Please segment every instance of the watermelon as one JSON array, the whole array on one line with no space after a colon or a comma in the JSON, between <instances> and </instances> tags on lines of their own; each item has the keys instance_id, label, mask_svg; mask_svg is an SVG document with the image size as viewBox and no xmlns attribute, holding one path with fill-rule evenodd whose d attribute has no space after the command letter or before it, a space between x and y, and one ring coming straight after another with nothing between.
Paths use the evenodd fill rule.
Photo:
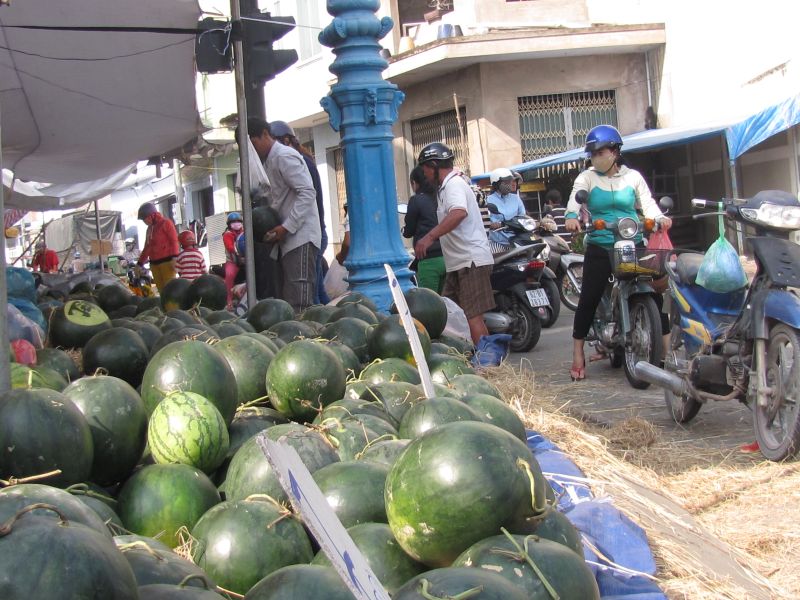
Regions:
<instances>
[{"instance_id":1,"label":"watermelon","mask_svg":"<svg viewBox=\"0 0 800 600\"><path fill-rule=\"evenodd\" d=\"M220 339L224 339L245 333L244 329L232 321L228 321L212 326L217 335Z\"/></svg>"},{"instance_id":2,"label":"watermelon","mask_svg":"<svg viewBox=\"0 0 800 600\"><path fill-rule=\"evenodd\" d=\"M99 369L103 370L105 374L120 378L134 386L139 386L148 360L149 350L139 334L129 329L121 328L113 328L97 333L86 344L83 351L83 367L86 374L92 375Z\"/></svg>"},{"instance_id":3,"label":"watermelon","mask_svg":"<svg viewBox=\"0 0 800 600\"><path fill-rule=\"evenodd\" d=\"M36 350L37 361L37 365L47 367L54 370L64 377L68 381L73 381L79 378L81 374L76 363L67 353L62 350L54 348L42 348Z\"/></svg>"},{"instance_id":4,"label":"watermelon","mask_svg":"<svg viewBox=\"0 0 800 600\"><path fill-rule=\"evenodd\" d=\"M369 297L362 293L355 291L349 291L338 300L337 306L342 307L351 304L358 304L364 306L374 313L378 311L377 305Z\"/></svg>"},{"instance_id":5,"label":"watermelon","mask_svg":"<svg viewBox=\"0 0 800 600\"><path fill-rule=\"evenodd\" d=\"M421 381L417 369L402 359L396 358L388 358L381 360L376 360L365 368L360 375L360 379L370 384L399 381L415 384L420 384Z\"/></svg>"},{"instance_id":6,"label":"watermelon","mask_svg":"<svg viewBox=\"0 0 800 600\"><path fill-rule=\"evenodd\" d=\"M374 441L367 445L356 458L358 460L368 461L385 465L390 468L396 461L411 441L404 439L384 439Z\"/></svg>"},{"instance_id":7,"label":"watermelon","mask_svg":"<svg viewBox=\"0 0 800 600\"><path fill-rule=\"evenodd\" d=\"M232 457L238 449L246 440L260 432L274 425L287 423L289 421L275 410L271 408L256 406L239 408L229 428L230 442L228 456Z\"/></svg>"},{"instance_id":8,"label":"watermelon","mask_svg":"<svg viewBox=\"0 0 800 600\"><path fill-rule=\"evenodd\" d=\"M103 287L97 294L97 300L99 305L107 314L115 311L129 304L132 293L120 284L111 284Z\"/></svg>"},{"instance_id":9,"label":"watermelon","mask_svg":"<svg viewBox=\"0 0 800 600\"><path fill-rule=\"evenodd\" d=\"M94 289L92 285L89 281L81 281L74 285L70 290L69 294L91 294Z\"/></svg>"},{"instance_id":10,"label":"watermelon","mask_svg":"<svg viewBox=\"0 0 800 600\"><path fill-rule=\"evenodd\" d=\"M447 384L458 375L467 374L476 374L466 361L461 358L447 355L432 355L429 360L428 364L432 380L436 383Z\"/></svg>"},{"instance_id":11,"label":"watermelon","mask_svg":"<svg viewBox=\"0 0 800 600\"><path fill-rule=\"evenodd\" d=\"M123 552L128 548L132 546L141 548L141 545L136 542L141 542L150 549L155 550L161 550L171 552L171 549L159 541L153 538L131 534L114 535L113 540L118 549Z\"/></svg>"},{"instance_id":12,"label":"watermelon","mask_svg":"<svg viewBox=\"0 0 800 600\"><path fill-rule=\"evenodd\" d=\"M405 553L396 541L388 525L384 523L363 523L348 528L347 532L364 557L367 563L383 587L392 595L404 584L410 579L426 570L425 566L415 561ZM331 566L331 562L323 551L319 551L313 560L311 565Z\"/></svg>"},{"instance_id":13,"label":"watermelon","mask_svg":"<svg viewBox=\"0 0 800 600\"><path fill-rule=\"evenodd\" d=\"M336 354L344 367L347 379L354 378L356 374L361 372L362 368L361 362L351 348L340 342L332 340L324 342L326 343L324 344Z\"/></svg>"},{"instance_id":14,"label":"watermelon","mask_svg":"<svg viewBox=\"0 0 800 600\"><path fill-rule=\"evenodd\" d=\"M404 415L399 428L399 436L404 439L414 439L429 430L444 424L461 421L483 421L480 414L461 401L453 398L443 397L432 397L414 405Z\"/></svg>"},{"instance_id":15,"label":"watermelon","mask_svg":"<svg viewBox=\"0 0 800 600\"><path fill-rule=\"evenodd\" d=\"M87 480L91 471L94 452L91 431L84 416L71 400L59 392L47 389L15 389L0 396L0 478L7 480L42 474L57 470L62 473L52 475L42 480L59 488Z\"/></svg>"},{"instance_id":16,"label":"watermelon","mask_svg":"<svg viewBox=\"0 0 800 600\"><path fill-rule=\"evenodd\" d=\"M379 418L385 421L388 425L393 426L391 419L383 407L378 403L361 399L343 398L332 403L325 407L317 416L314 420L314 424L320 424L329 419L341 420L363 414L371 415Z\"/></svg>"},{"instance_id":17,"label":"watermelon","mask_svg":"<svg viewBox=\"0 0 800 600\"><path fill-rule=\"evenodd\" d=\"M97 333L105 329L111 329L111 324L109 318L99 306L83 300L70 300L62 307L55 309L50 317L48 334L51 346L71 348L82 347Z\"/></svg>"},{"instance_id":18,"label":"watermelon","mask_svg":"<svg viewBox=\"0 0 800 600\"><path fill-rule=\"evenodd\" d=\"M373 329L368 341L368 350L371 357L384 359L394 357L403 359L416 367L416 361L413 355L409 341L399 315L391 315ZM425 327L418 320L412 319L426 360L430 355L431 342Z\"/></svg>"},{"instance_id":19,"label":"watermelon","mask_svg":"<svg viewBox=\"0 0 800 600\"><path fill-rule=\"evenodd\" d=\"M248 322L259 332L266 330L273 325L280 322L294 319L294 311L291 305L287 302L283 300L274 298L270 298L260 301L250 309L247 315Z\"/></svg>"},{"instance_id":20,"label":"watermelon","mask_svg":"<svg viewBox=\"0 0 800 600\"><path fill-rule=\"evenodd\" d=\"M463 567L440 568L425 572L413 578L400 588L393 597L394 600L402 600L459 599L475 598L481 600L527 600L533 597L528 595L501 576L488 570L471 568ZM584 600L579 596L572 596L568 597L560 596L572 600Z\"/></svg>"},{"instance_id":21,"label":"watermelon","mask_svg":"<svg viewBox=\"0 0 800 600\"><path fill-rule=\"evenodd\" d=\"M272 333L277 337L288 343L298 339L312 339L316 337L317 333L315 329L309 324L305 322L293 320L287 320L273 325L267 330Z\"/></svg>"},{"instance_id":22,"label":"watermelon","mask_svg":"<svg viewBox=\"0 0 800 600\"><path fill-rule=\"evenodd\" d=\"M128 564L109 538L77 522L70 522L60 515L56 517L33 514L22 509L13 521L8 521L0 541L0 572L2 576L1 587L3 600L28 600L34 598L102 598L106 600L138 600L139 596L134 576ZM51 507L49 511L58 513L58 509Z\"/></svg>"},{"instance_id":23,"label":"watermelon","mask_svg":"<svg viewBox=\"0 0 800 600\"><path fill-rule=\"evenodd\" d=\"M362 523L376 522L387 523L387 518L383 495L386 480L389 470L388 466L364 461L349 461L330 464L316 471L312 476L322 492L328 504L345 528Z\"/></svg>"},{"instance_id":24,"label":"watermelon","mask_svg":"<svg viewBox=\"0 0 800 600\"><path fill-rule=\"evenodd\" d=\"M213 310L221 310L225 308L227 303L227 289L224 280L216 275L210 274L204 274L192 281L183 296L183 301L182 308L186 310L195 307L201 306Z\"/></svg>"},{"instance_id":25,"label":"watermelon","mask_svg":"<svg viewBox=\"0 0 800 600\"><path fill-rule=\"evenodd\" d=\"M449 346L455 350L459 354L466 356L471 355L474 349L473 343L469 340L459 337L442 334L435 340Z\"/></svg>"},{"instance_id":26,"label":"watermelon","mask_svg":"<svg viewBox=\"0 0 800 600\"><path fill-rule=\"evenodd\" d=\"M399 543L411 557L432 567L449 566L455 558L475 542L497 533L501 527L541 511L545 506L545 481L538 464L526 444L499 428L481 422L463 421L442 425L413 440L392 467L386 482L385 499L389 524ZM536 501L530 497L533 489Z\"/></svg>"},{"instance_id":27,"label":"watermelon","mask_svg":"<svg viewBox=\"0 0 800 600\"><path fill-rule=\"evenodd\" d=\"M328 323L332 314L337 310L337 307L325 305L314 305L309 307L302 312L299 319L303 321L313 321L322 324Z\"/></svg>"},{"instance_id":28,"label":"watermelon","mask_svg":"<svg viewBox=\"0 0 800 600\"><path fill-rule=\"evenodd\" d=\"M149 600L223 600L228 596L223 596L215 592L213 584L209 583L206 577L202 575L194 575L184 578L178 585L166 584L152 584L139 587L140 598L145 598ZM201 582L204 588L194 587L190 587L193 582Z\"/></svg>"},{"instance_id":29,"label":"watermelon","mask_svg":"<svg viewBox=\"0 0 800 600\"><path fill-rule=\"evenodd\" d=\"M592 600L600 600L600 595L594 575L585 562L582 556L560 544L532 535L527 536L513 535L511 539L504 535L497 535L480 541L464 551L453 563L453 567L470 567L493 572L507 580L524 593L523 597L538 600L550 600L553 596L544 584L542 578L546 580L558 597ZM527 562L527 558L537 566L536 570Z\"/></svg>"},{"instance_id":30,"label":"watermelon","mask_svg":"<svg viewBox=\"0 0 800 600\"><path fill-rule=\"evenodd\" d=\"M265 494L283 502L288 499L257 442L257 437L252 437L245 441L233 457L229 466L225 482L222 487L228 500L242 500L253 494ZM272 426L262 434L274 441L286 436L286 442L297 451L310 473L339 460L337 453L320 433L297 424L292 423Z\"/></svg>"},{"instance_id":31,"label":"watermelon","mask_svg":"<svg viewBox=\"0 0 800 600\"><path fill-rule=\"evenodd\" d=\"M185 578L193 575L201 577L207 577L206 573L199 567L177 554L160 542L154 539L143 537L139 540L125 544L117 544L118 536L113 539L131 568L139 587L160 584L169 584L176 585L182 582ZM187 584L193 586L201 586L200 582L193 580ZM144 600L150 596L142 596Z\"/></svg>"},{"instance_id":32,"label":"watermelon","mask_svg":"<svg viewBox=\"0 0 800 600\"><path fill-rule=\"evenodd\" d=\"M357 303L352 303L343 305L340 302L337 309L330 315L329 324L343 318L355 318L363 321L371 325L378 325L378 319L374 311L363 304Z\"/></svg>"},{"instance_id":33,"label":"watermelon","mask_svg":"<svg viewBox=\"0 0 800 600\"><path fill-rule=\"evenodd\" d=\"M584 556L582 539L580 533L567 517L551 505L543 513L513 524L510 528L511 533L522 535L534 535L544 539L559 543L574 551L580 557Z\"/></svg>"},{"instance_id":34,"label":"watermelon","mask_svg":"<svg viewBox=\"0 0 800 600\"><path fill-rule=\"evenodd\" d=\"M110 376L83 377L69 385L63 392L66 397L70 399L85 417L90 429L93 442L94 451L90 479L102 485L111 485L122 481L131 473L141 457L145 445L147 426L147 416L144 404L136 391L126 381Z\"/></svg>"},{"instance_id":35,"label":"watermelon","mask_svg":"<svg viewBox=\"0 0 800 600\"><path fill-rule=\"evenodd\" d=\"M131 318L135 317L138 304L134 303L130 303L124 305L108 314L109 318L113 319L118 318ZM130 302L135 302L132 298L141 298L137 296L130 296L129 299Z\"/></svg>"},{"instance_id":36,"label":"watermelon","mask_svg":"<svg viewBox=\"0 0 800 600\"><path fill-rule=\"evenodd\" d=\"M298 565L284 567L272 573L257 583L245 596L245 600L286 600L313 599L336 600L354 600L354 596L333 568L317 565Z\"/></svg>"},{"instance_id":37,"label":"watermelon","mask_svg":"<svg viewBox=\"0 0 800 600\"><path fill-rule=\"evenodd\" d=\"M320 336L328 340L337 341L342 343L351 349L362 363L369 359L368 342L371 327L369 323L360 319L349 317L344 317L326 324L320 332Z\"/></svg>"},{"instance_id":38,"label":"watermelon","mask_svg":"<svg viewBox=\"0 0 800 600\"><path fill-rule=\"evenodd\" d=\"M229 445L229 434L222 416L214 405L205 398L195 393L178 391L168 394L156 407L149 419L147 439L151 455L157 464L186 464L197 468L206 473L211 473L225 460Z\"/></svg>"},{"instance_id":39,"label":"watermelon","mask_svg":"<svg viewBox=\"0 0 800 600\"><path fill-rule=\"evenodd\" d=\"M278 226L282 221L277 211L273 208L269 206L259 206L252 209L252 229L255 242L262 242L266 233Z\"/></svg>"},{"instance_id":40,"label":"watermelon","mask_svg":"<svg viewBox=\"0 0 800 600\"><path fill-rule=\"evenodd\" d=\"M137 306L137 310L136 314L139 315L146 312L156 308L160 309L161 303L160 297L151 296L144 298L139 302Z\"/></svg>"},{"instance_id":41,"label":"watermelon","mask_svg":"<svg viewBox=\"0 0 800 600\"><path fill-rule=\"evenodd\" d=\"M182 527L191 529L205 512L220 502L219 494L211 481L199 470L184 464L160 464L145 466L124 483L118 498L119 506L119 514L126 528L133 533L152 537L158 535L160 541L172 548L177 547L181 542L177 531Z\"/></svg>"},{"instance_id":42,"label":"watermelon","mask_svg":"<svg viewBox=\"0 0 800 600\"><path fill-rule=\"evenodd\" d=\"M319 409L342 397L345 390L345 374L343 366L334 352L321 343L309 340L299 340L289 344L275 355L268 367L266 377L267 391L274 407L282 414L291 419L300 419L313 420Z\"/></svg>"},{"instance_id":43,"label":"watermelon","mask_svg":"<svg viewBox=\"0 0 800 600\"><path fill-rule=\"evenodd\" d=\"M502 395L498 388L483 377L475 374L461 374L452 378L449 383L456 392L457 396L461 397L472 394L487 394L503 400Z\"/></svg>"},{"instance_id":44,"label":"watermelon","mask_svg":"<svg viewBox=\"0 0 800 600\"><path fill-rule=\"evenodd\" d=\"M522 441L527 443L527 435L524 424L516 412L508 405L494 396L478 393L476 394L470 394L462 397L461 401L475 411L483 421L497 426L507 431Z\"/></svg>"},{"instance_id":45,"label":"watermelon","mask_svg":"<svg viewBox=\"0 0 800 600\"><path fill-rule=\"evenodd\" d=\"M198 341L180 341L171 343L160 350L150 360L144 374L141 387L141 394L147 410L150 415L159 402L169 393L175 391L185 391L197 393L212 402L223 416L226 424L231 422L238 404L236 379L227 362L220 352L209 345Z\"/></svg>"},{"instance_id":46,"label":"watermelon","mask_svg":"<svg viewBox=\"0 0 800 600\"><path fill-rule=\"evenodd\" d=\"M397 436L397 431L384 419L368 415L362 414L342 419L328 419L322 423L321 430L329 441L335 447L341 461L353 461L371 443L380 439L393 438Z\"/></svg>"},{"instance_id":47,"label":"watermelon","mask_svg":"<svg viewBox=\"0 0 800 600\"><path fill-rule=\"evenodd\" d=\"M176 319L189 326L201 323L201 319L200 319L194 314L179 308L169 310L169 311L165 313L165 316L171 318Z\"/></svg>"},{"instance_id":48,"label":"watermelon","mask_svg":"<svg viewBox=\"0 0 800 600\"><path fill-rule=\"evenodd\" d=\"M204 514L192 530L193 543L191 552L193 562L208 573L221 588L240 594L245 594L260 580L280 568L289 565L310 562L313 556L311 544L299 519L287 518L286 509L275 502L262 497L249 500L222 502Z\"/></svg>"},{"instance_id":49,"label":"watermelon","mask_svg":"<svg viewBox=\"0 0 800 600\"><path fill-rule=\"evenodd\" d=\"M266 345L250 337L243 335L236 335L224 339L214 346L227 362L235 376L237 391L237 398L239 403L248 403L258 399L266 398L266 373L274 354Z\"/></svg>"},{"instance_id":50,"label":"watermelon","mask_svg":"<svg viewBox=\"0 0 800 600\"><path fill-rule=\"evenodd\" d=\"M370 385L361 395L361 399L377 401L381 403L393 424L398 427L403 417L410 407L426 397L420 386L411 383L398 381L388 381Z\"/></svg>"},{"instance_id":51,"label":"watermelon","mask_svg":"<svg viewBox=\"0 0 800 600\"><path fill-rule=\"evenodd\" d=\"M431 354L451 354L456 355L456 351L451 347L443 343L439 342L431 342Z\"/></svg>"},{"instance_id":52,"label":"watermelon","mask_svg":"<svg viewBox=\"0 0 800 600\"><path fill-rule=\"evenodd\" d=\"M11 363L10 368L11 384L12 388L29 389L37 388L48 389L61 392L67 385L67 380L62 377L60 373L47 367L37 367L31 368L19 363Z\"/></svg>"},{"instance_id":53,"label":"watermelon","mask_svg":"<svg viewBox=\"0 0 800 600\"><path fill-rule=\"evenodd\" d=\"M238 320L238 316L227 310L219 310L211 313L204 319L207 324L212 325L217 325L226 322L230 322Z\"/></svg>"},{"instance_id":54,"label":"watermelon","mask_svg":"<svg viewBox=\"0 0 800 600\"><path fill-rule=\"evenodd\" d=\"M67 489L68 492L92 510L99 516L109 529L119 531L123 529L123 525L119 517L110 503L117 504L114 499L102 492L89 489L85 484L76 484Z\"/></svg>"},{"instance_id":55,"label":"watermelon","mask_svg":"<svg viewBox=\"0 0 800 600\"><path fill-rule=\"evenodd\" d=\"M160 292L160 307L165 313L183 307L185 303L185 297L191 283L190 280L182 278L174 278L168 282Z\"/></svg>"},{"instance_id":56,"label":"watermelon","mask_svg":"<svg viewBox=\"0 0 800 600\"><path fill-rule=\"evenodd\" d=\"M435 291L425 288L416 287L404 292L404 297L412 317L422 323L431 338L438 338L446 327L448 316L447 306L440 296ZM391 308L391 313L397 313L397 307L393 304Z\"/></svg>"}]
</instances>

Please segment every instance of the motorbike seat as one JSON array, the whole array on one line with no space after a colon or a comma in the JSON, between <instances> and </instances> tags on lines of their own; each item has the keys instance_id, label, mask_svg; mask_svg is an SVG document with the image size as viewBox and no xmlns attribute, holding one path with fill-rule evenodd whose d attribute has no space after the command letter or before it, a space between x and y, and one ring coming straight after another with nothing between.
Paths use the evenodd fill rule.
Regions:
<instances>
[{"instance_id":1,"label":"motorbike seat","mask_svg":"<svg viewBox=\"0 0 800 600\"><path fill-rule=\"evenodd\" d=\"M690 253L684 253L677 256L676 268L676 272L681 283L688 285L694 284L705 255Z\"/></svg>"}]
</instances>

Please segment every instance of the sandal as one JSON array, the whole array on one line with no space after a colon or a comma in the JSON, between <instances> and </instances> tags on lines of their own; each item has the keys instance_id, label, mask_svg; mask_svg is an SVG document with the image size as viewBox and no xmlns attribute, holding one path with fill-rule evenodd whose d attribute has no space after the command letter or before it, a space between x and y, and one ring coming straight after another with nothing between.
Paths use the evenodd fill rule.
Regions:
<instances>
[{"instance_id":1,"label":"sandal","mask_svg":"<svg viewBox=\"0 0 800 600\"><path fill-rule=\"evenodd\" d=\"M578 367L572 366L570 370L570 376L573 382L583 380L586 378L585 367L585 363L583 367Z\"/></svg>"}]
</instances>

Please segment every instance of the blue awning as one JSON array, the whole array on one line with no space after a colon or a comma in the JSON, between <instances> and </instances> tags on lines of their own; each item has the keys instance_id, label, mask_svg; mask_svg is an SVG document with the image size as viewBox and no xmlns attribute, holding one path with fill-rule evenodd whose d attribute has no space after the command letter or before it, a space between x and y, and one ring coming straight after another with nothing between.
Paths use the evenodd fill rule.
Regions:
<instances>
[{"instance_id":1,"label":"blue awning","mask_svg":"<svg viewBox=\"0 0 800 600\"><path fill-rule=\"evenodd\" d=\"M772 136L800 123L800 94L764 109L741 122L727 128L726 134L730 159L736 159L751 148Z\"/></svg>"}]
</instances>

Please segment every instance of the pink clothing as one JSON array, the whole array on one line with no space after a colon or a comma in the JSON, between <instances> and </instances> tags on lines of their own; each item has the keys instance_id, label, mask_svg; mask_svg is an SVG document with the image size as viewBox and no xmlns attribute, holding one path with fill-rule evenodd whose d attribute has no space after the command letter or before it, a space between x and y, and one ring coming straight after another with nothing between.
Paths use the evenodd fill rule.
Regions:
<instances>
[{"instance_id":1,"label":"pink clothing","mask_svg":"<svg viewBox=\"0 0 800 600\"><path fill-rule=\"evenodd\" d=\"M224 265L225 271L225 275L224 279L227 290L227 304L229 308L232 304L232 290L236 276L237 276L239 269L237 265L231 262L226 262Z\"/></svg>"}]
</instances>

